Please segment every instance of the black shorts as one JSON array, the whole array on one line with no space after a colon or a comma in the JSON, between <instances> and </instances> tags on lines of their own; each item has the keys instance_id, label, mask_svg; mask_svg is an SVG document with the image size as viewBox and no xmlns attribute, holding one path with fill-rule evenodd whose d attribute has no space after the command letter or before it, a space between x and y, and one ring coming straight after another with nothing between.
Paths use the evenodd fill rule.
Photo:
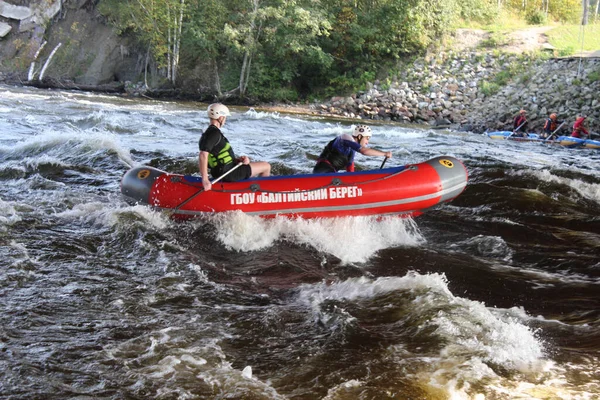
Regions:
<instances>
[{"instance_id":1,"label":"black shorts","mask_svg":"<svg viewBox=\"0 0 600 400\"><path fill-rule=\"evenodd\" d=\"M222 179L221 181L228 182L235 182L247 179L251 177L252 173L250 165L241 165Z\"/></svg>"}]
</instances>

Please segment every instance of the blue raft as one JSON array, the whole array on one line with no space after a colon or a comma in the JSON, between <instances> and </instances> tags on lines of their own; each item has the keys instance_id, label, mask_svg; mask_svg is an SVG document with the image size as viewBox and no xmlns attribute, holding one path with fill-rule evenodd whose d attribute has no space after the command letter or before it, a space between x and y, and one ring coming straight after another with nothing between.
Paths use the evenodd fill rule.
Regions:
<instances>
[{"instance_id":1,"label":"blue raft","mask_svg":"<svg viewBox=\"0 0 600 400\"><path fill-rule=\"evenodd\" d=\"M487 133L487 136L492 139L500 139L524 142L535 142L547 144L556 144L570 148L579 148L600 149L600 140L585 139L581 139L569 136L559 136L553 139L547 140L534 133L527 133L526 136L517 136L510 131L496 131Z\"/></svg>"}]
</instances>

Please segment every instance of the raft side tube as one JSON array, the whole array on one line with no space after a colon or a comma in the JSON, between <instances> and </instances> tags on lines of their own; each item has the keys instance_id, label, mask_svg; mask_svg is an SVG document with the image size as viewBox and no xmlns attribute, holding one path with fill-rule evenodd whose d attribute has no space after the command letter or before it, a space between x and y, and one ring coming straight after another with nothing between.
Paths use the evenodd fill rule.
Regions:
<instances>
[{"instance_id":1,"label":"raft side tube","mask_svg":"<svg viewBox=\"0 0 600 400\"><path fill-rule=\"evenodd\" d=\"M570 136L559 136L557 140L561 146L562 146L570 148L574 148L583 147L584 145L585 140L583 139L578 138Z\"/></svg>"},{"instance_id":2,"label":"raft side tube","mask_svg":"<svg viewBox=\"0 0 600 400\"><path fill-rule=\"evenodd\" d=\"M432 166L438 174L440 179L442 195L439 202L447 202L459 196L464 190L467 184L468 178L468 171L462 162L454 157L446 156L441 156L428 160L426 163Z\"/></svg>"},{"instance_id":3,"label":"raft side tube","mask_svg":"<svg viewBox=\"0 0 600 400\"><path fill-rule=\"evenodd\" d=\"M587 139L584 143L584 147L590 149L600 149L600 141L598 140Z\"/></svg>"},{"instance_id":4,"label":"raft side tube","mask_svg":"<svg viewBox=\"0 0 600 400\"><path fill-rule=\"evenodd\" d=\"M121 192L128 203L133 204L141 203L145 204L149 204L149 201L151 190L156 179L166 173L165 172L155 168L146 166L135 167L126 172L121 181Z\"/></svg>"}]
</instances>

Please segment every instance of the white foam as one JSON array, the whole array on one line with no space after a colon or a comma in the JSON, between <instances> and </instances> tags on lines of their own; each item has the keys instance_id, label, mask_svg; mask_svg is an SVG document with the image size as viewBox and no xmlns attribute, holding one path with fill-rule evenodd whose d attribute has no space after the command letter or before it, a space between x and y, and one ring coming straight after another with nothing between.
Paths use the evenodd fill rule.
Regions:
<instances>
[{"instance_id":1,"label":"white foam","mask_svg":"<svg viewBox=\"0 0 600 400\"><path fill-rule=\"evenodd\" d=\"M144 221L144 227L152 227L157 230L163 230L167 228L171 222L165 214L157 212L146 206L142 205L138 205L119 208L115 210L112 204L96 202L76 204L72 209L57 213L56 217L68 220L83 220L90 224L111 227L119 224L120 218L125 214L132 213Z\"/></svg>"},{"instance_id":2,"label":"white foam","mask_svg":"<svg viewBox=\"0 0 600 400\"><path fill-rule=\"evenodd\" d=\"M380 219L373 217L358 217L319 219L291 219L283 217L279 217L272 219L263 219L238 212L215 215L212 219L217 228L217 239L230 249L241 251L255 251L269 247L279 240L285 240L299 244L308 245L319 251L331 254L339 258L343 263L360 262L365 262L379 250L395 246L416 246L423 243L424 239L420 233L414 220L407 218L392 217Z\"/></svg>"},{"instance_id":3,"label":"white foam","mask_svg":"<svg viewBox=\"0 0 600 400\"><path fill-rule=\"evenodd\" d=\"M452 243L447 247L451 250L457 250L464 251L468 253L472 253L477 256L486 257L492 257L501 259L506 262L511 262L514 252L500 236L491 236L479 235L474 237L466 239L462 241Z\"/></svg>"},{"instance_id":4,"label":"white foam","mask_svg":"<svg viewBox=\"0 0 600 400\"><path fill-rule=\"evenodd\" d=\"M171 327L153 332L119 343L114 347L105 349L107 356L112 359L120 360L127 365L129 375L138 377L138 383L150 379L160 379L163 393L180 393L181 387L177 383L181 379L188 379L195 376L201 383L210 386L217 397L221 394L229 397L242 398L253 397L259 393L266 398L277 400L285 400L286 396L281 396L268 382L264 382L253 374L251 366L246 366L242 371L231 367L231 363L227 361L227 356L219 346L219 342L224 336L222 332L214 332L217 337L212 339L206 337L195 345L188 347L189 339L186 335L186 330L180 327ZM210 333L208 328L205 333Z\"/></svg>"},{"instance_id":5,"label":"white foam","mask_svg":"<svg viewBox=\"0 0 600 400\"><path fill-rule=\"evenodd\" d=\"M43 92L37 92L34 94L30 92L26 93L13 90L1 90L2 98L25 102L33 100L45 100L50 98L51 96L44 94L38 94Z\"/></svg>"},{"instance_id":6,"label":"white foam","mask_svg":"<svg viewBox=\"0 0 600 400\"><path fill-rule=\"evenodd\" d=\"M259 112L252 108L251 108L243 114L244 116L257 120L270 118L275 119L279 119L281 115L277 112Z\"/></svg>"},{"instance_id":7,"label":"white foam","mask_svg":"<svg viewBox=\"0 0 600 400\"><path fill-rule=\"evenodd\" d=\"M547 182L558 183L569 186L579 193L583 197L596 202L600 204L600 184L590 183L585 182L578 179L575 179L560 177L553 174L547 170L539 170L531 172L540 180Z\"/></svg>"},{"instance_id":8,"label":"white foam","mask_svg":"<svg viewBox=\"0 0 600 400\"><path fill-rule=\"evenodd\" d=\"M552 272L530 266L526 268L521 268L506 264L496 263L492 263L489 268L499 271L505 270L513 272L517 272L528 278L528 281L535 285L533 288L544 288L553 287L558 284L562 285L569 284L575 285L586 284L600 284L600 279L568 270Z\"/></svg>"},{"instance_id":9,"label":"white foam","mask_svg":"<svg viewBox=\"0 0 600 400\"><path fill-rule=\"evenodd\" d=\"M67 168L71 166L56 157L47 154L43 154L40 156L35 158L29 157L23 159L18 161L19 164L26 166L33 170L37 170L40 165L51 165L56 166L62 168Z\"/></svg>"},{"instance_id":10,"label":"white foam","mask_svg":"<svg viewBox=\"0 0 600 400\"><path fill-rule=\"evenodd\" d=\"M482 303L452 296L449 303L453 309L440 312L428 324L438 327L435 332L449 342L442 352L444 360L462 358L466 354L478 355L472 357L486 363L498 364L508 369L521 372L536 371L542 371L547 365L548 361L543 358L544 352L542 343L536 339L535 332L512 314L500 309L489 309Z\"/></svg>"},{"instance_id":11,"label":"white foam","mask_svg":"<svg viewBox=\"0 0 600 400\"><path fill-rule=\"evenodd\" d=\"M405 296L403 292L410 292L412 300L404 311L414 314L417 320L429 315L418 328L421 334L436 336L442 345L438 356L424 357L419 354L412 355L404 346L393 345L388 349L392 353L398 353L397 362L410 365L417 371L415 378L434 392L441 390L449 394L451 398L467 399L474 395L472 386L484 380L504 381L495 371L498 367L521 374L536 375L546 373L554 367L553 363L545 358L543 343L537 337L537 333L525 324L529 317L523 309L499 309L486 307L483 303L455 296L449 289L446 276L438 274L422 275L411 271L406 276L371 279L363 277L332 283L306 284L299 287L297 302L311 309L313 320L327 323L332 309L322 307L325 303L332 301L359 302L398 292L398 296Z\"/></svg>"},{"instance_id":12,"label":"white foam","mask_svg":"<svg viewBox=\"0 0 600 400\"><path fill-rule=\"evenodd\" d=\"M6 232L8 228L7 227L21 221L22 219L18 214L17 210L14 208L13 203L3 201L0 197L0 232Z\"/></svg>"},{"instance_id":13,"label":"white foam","mask_svg":"<svg viewBox=\"0 0 600 400\"><path fill-rule=\"evenodd\" d=\"M321 400L337 400L345 398L346 395L352 395L354 392L351 390L359 388L363 385L363 382L356 380L350 380L344 382L329 389L327 395Z\"/></svg>"},{"instance_id":14,"label":"white foam","mask_svg":"<svg viewBox=\"0 0 600 400\"><path fill-rule=\"evenodd\" d=\"M299 294L297 300L300 303L309 306L315 311L320 312L320 306L326 300L339 300L354 301L362 299L369 299L392 292L402 290L421 289L425 288L430 289L435 289L436 292L445 293L446 296L452 296L447 287L447 281L444 275L436 274L432 274L422 275L415 272L410 272L403 277L381 277L374 280L366 277L353 278L343 281L333 283L305 284L299 286Z\"/></svg>"},{"instance_id":15,"label":"white foam","mask_svg":"<svg viewBox=\"0 0 600 400\"><path fill-rule=\"evenodd\" d=\"M373 140L376 141L378 137L382 136L388 138L393 138L395 143L399 145L399 142L404 140L411 141L415 139L421 139L427 136L428 132L423 129L413 129L394 127L372 127L373 131Z\"/></svg>"},{"instance_id":16,"label":"white foam","mask_svg":"<svg viewBox=\"0 0 600 400\"><path fill-rule=\"evenodd\" d=\"M115 152L123 162L129 166L135 165L128 150L125 150L120 144L119 138L112 134L107 133L103 134L97 133L93 135L89 135L89 133L66 129L61 132L54 131L46 132L33 137L29 137L22 141L14 145L1 149L14 154L29 153L33 150L40 152L44 152L43 157L49 157L53 159L58 159L59 155L68 154L69 157L80 155L90 154L99 150L110 150ZM52 148L53 152L47 150Z\"/></svg>"},{"instance_id":17,"label":"white foam","mask_svg":"<svg viewBox=\"0 0 600 400\"><path fill-rule=\"evenodd\" d=\"M252 367L250 366L246 366L242 371L242 376L246 379L252 379Z\"/></svg>"}]
</instances>

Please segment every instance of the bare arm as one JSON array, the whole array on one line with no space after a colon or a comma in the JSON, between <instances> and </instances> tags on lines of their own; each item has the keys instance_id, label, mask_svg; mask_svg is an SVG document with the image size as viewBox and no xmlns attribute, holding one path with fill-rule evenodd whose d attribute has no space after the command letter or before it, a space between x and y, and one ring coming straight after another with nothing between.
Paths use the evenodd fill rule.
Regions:
<instances>
[{"instance_id":1,"label":"bare arm","mask_svg":"<svg viewBox=\"0 0 600 400\"><path fill-rule=\"evenodd\" d=\"M360 152L361 154L369 156L383 156L388 158L392 158L392 154L390 151L386 152L381 151L374 149L365 147L361 147Z\"/></svg>"},{"instance_id":2,"label":"bare arm","mask_svg":"<svg viewBox=\"0 0 600 400\"><path fill-rule=\"evenodd\" d=\"M208 191L212 189L212 185L208 177L208 161L209 153L205 151L201 151L199 154L199 169L200 173L202 176L202 181L204 189L204 190Z\"/></svg>"}]
</instances>

